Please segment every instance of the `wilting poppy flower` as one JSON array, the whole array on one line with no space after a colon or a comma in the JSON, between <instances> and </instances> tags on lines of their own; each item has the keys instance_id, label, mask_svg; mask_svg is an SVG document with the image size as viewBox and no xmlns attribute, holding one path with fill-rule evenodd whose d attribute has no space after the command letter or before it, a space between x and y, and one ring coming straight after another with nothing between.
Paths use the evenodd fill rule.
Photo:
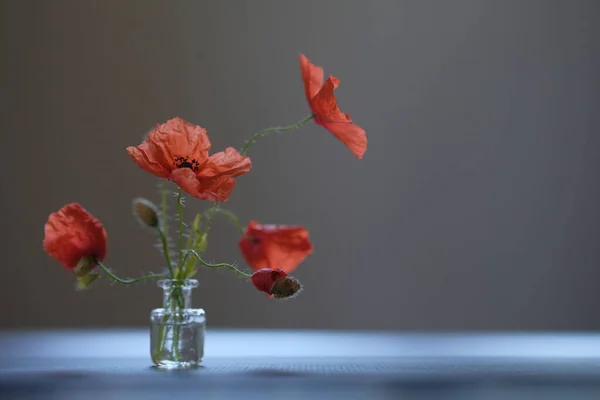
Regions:
<instances>
[{"instance_id":1,"label":"wilting poppy flower","mask_svg":"<svg viewBox=\"0 0 600 400\"><path fill-rule=\"evenodd\" d=\"M288 276L285 272L279 269L264 268L266 269L261 269L252 274L251 281L256 288L261 291L267 293L268 297L281 298L288 298L298 293L301 289L301 285L295 278Z\"/></svg>"},{"instance_id":2,"label":"wilting poppy flower","mask_svg":"<svg viewBox=\"0 0 600 400\"><path fill-rule=\"evenodd\" d=\"M94 266L93 260L103 261L107 251L107 234L101 222L89 213L79 203L71 203L63 207L57 212L51 213L45 226L45 234L43 245L46 252L52 257L79 276L86 275Z\"/></svg>"},{"instance_id":3,"label":"wilting poppy flower","mask_svg":"<svg viewBox=\"0 0 600 400\"><path fill-rule=\"evenodd\" d=\"M247 263L255 270L259 270L265 268L277 268L288 273L293 271L307 256L313 252L313 248L306 228L298 226L274 225L262 225L255 221L251 221L248 225L244 236L240 239L239 244L240 249Z\"/></svg>"},{"instance_id":4,"label":"wilting poppy flower","mask_svg":"<svg viewBox=\"0 0 600 400\"><path fill-rule=\"evenodd\" d=\"M366 151L367 147L367 140L365 131L357 125L352 122L350 115L342 112L338 107L334 91L339 86L339 79L330 75L323 85L324 72L322 68L311 63L306 56L300 53L300 61L302 77L304 82L306 98L314 115L315 122L328 130L337 138L345 144L357 158L361 159Z\"/></svg>"},{"instance_id":5,"label":"wilting poppy flower","mask_svg":"<svg viewBox=\"0 0 600 400\"><path fill-rule=\"evenodd\" d=\"M130 146L126 149L130 156L142 169L159 177L172 180L183 190L196 198L213 201L226 201L236 183L234 178L248 172L252 166L249 158L241 155L238 151L231 147L209 157L210 142L205 129L179 118L174 118L162 124L157 125L147 136L145 140L137 147Z\"/></svg>"}]
</instances>

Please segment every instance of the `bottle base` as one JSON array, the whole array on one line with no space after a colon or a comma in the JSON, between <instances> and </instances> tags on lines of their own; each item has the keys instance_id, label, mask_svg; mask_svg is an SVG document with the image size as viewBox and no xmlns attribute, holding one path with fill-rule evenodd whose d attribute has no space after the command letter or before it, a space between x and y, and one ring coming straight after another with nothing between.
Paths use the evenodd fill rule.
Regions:
<instances>
[{"instance_id":1,"label":"bottle base","mask_svg":"<svg viewBox=\"0 0 600 400\"><path fill-rule=\"evenodd\" d=\"M197 361L182 361L180 362L168 360L162 360L164 361L155 362L155 367L159 369L169 370L192 369L201 367L201 360L196 362Z\"/></svg>"}]
</instances>

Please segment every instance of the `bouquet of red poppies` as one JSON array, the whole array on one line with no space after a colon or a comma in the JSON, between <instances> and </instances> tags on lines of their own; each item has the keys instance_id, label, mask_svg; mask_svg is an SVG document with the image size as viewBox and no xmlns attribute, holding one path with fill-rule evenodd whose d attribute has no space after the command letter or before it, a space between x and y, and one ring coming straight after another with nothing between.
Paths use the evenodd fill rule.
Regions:
<instances>
[{"instance_id":1,"label":"bouquet of red poppies","mask_svg":"<svg viewBox=\"0 0 600 400\"><path fill-rule=\"evenodd\" d=\"M101 222L78 203L68 204L50 215L45 225L44 250L75 275L78 289L83 289L102 276L120 284L131 284L152 279L165 279L182 282L194 276L199 268L227 268L250 282L258 289L272 298L289 298L300 292L301 286L297 280L289 275L313 250L307 229L300 226L264 225L252 220L244 230L236 215L222 207L232 193L237 178L249 172L253 164L247 153L258 140L272 133L295 130L313 120L345 144L356 157L362 158L367 146L366 131L353 123L349 115L340 111L334 92L340 81L332 75L323 83L324 77L323 69L312 64L304 55L300 55L301 74L305 92L311 111L310 115L293 125L269 128L252 135L239 150L231 146L220 152L209 154L211 145L206 129L179 118L174 118L156 126L138 146L127 147L126 152L139 167L161 179L161 199L157 204L142 198L133 199L133 213L143 225L156 231L165 263L163 271L131 279L120 278L104 263L107 253L107 234ZM231 219L240 229L239 247L244 259L253 271L248 273L229 263L212 263L203 259L207 246L207 238L214 219L219 214ZM206 211L197 215L191 223L186 224L183 217L184 194L213 203ZM173 218L168 215L169 181L177 185L176 198L177 217ZM175 220L175 227L168 226Z\"/></svg>"}]
</instances>

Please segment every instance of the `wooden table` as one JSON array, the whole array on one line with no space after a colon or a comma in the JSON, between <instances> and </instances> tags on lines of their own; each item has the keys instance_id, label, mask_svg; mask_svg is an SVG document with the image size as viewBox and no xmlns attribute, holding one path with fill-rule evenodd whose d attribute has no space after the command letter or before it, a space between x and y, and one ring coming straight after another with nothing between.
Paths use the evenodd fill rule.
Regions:
<instances>
[{"instance_id":1,"label":"wooden table","mask_svg":"<svg viewBox=\"0 0 600 400\"><path fill-rule=\"evenodd\" d=\"M499 334L377 333L304 331L212 330L207 333L204 367L189 371L167 371L153 368L149 356L149 332L145 329L135 330L44 331L16 331L0 333L0 399L141 399L148 400L179 397L201 399L366 399L514 399L527 398L554 399L600 399L600 335L577 333L507 333Z\"/></svg>"}]
</instances>

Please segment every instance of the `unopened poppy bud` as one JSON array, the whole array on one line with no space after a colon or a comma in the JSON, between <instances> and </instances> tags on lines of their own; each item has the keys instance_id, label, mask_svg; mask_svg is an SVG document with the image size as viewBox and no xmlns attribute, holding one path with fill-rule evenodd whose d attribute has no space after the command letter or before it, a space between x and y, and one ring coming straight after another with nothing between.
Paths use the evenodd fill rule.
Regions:
<instances>
[{"instance_id":1,"label":"unopened poppy bud","mask_svg":"<svg viewBox=\"0 0 600 400\"><path fill-rule=\"evenodd\" d=\"M90 273L89 274L77 278L76 285L76 290L83 290L88 288L96 279L100 277L100 274Z\"/></svg>"},{"instance_id":2,"label":"unopened poppy bud","mask_svg":"<svg viewBox=\"0 0 600 400\"><path fill-rule=\"evenodd\" d=\"M279 269L264 268L259 270L252 274L251 279L254 286L259 290L266 293L271 297L280 298L284 298L292 296L298 292L301 288L301 286L295 278L289 276L283 271Z\"/></svg>"},{"instance_id":3,"label":"unopened poppy bud","mask_svg":"<svg viewBox=\"0 0 600 400\"><path fill-rule=\"evenodd\" d=\"M78 277L82 277L90 273L96 265L96 263L93 257L84 257L80 259L76 265L72 270L74 274Z\"/></svg>"},{"instance_id":4,"label":"unopened poppy bud","mask_svg":"<svg viewBox=\"0 0 600 400\"><path fill-rule=\"evenodd\" d=\"M133 200L133 207L134 215L139 222L143 225L154 228L158 226L159 222L158 212L157 208L153 203L146 199L142 198L137 198Z\"/></svg>"},{"instance_id":5,"label":"unopened poppy bud","mask_svg":"<svg viewBox=\"0 0 600 400\"><path fill-rule=\"evenodd\" d=\"M301 285L295 278L288 276L277 279L275 283L271 289L271 294L276 298L289 298L293 296L298 293L301 289Z\"/></svg>"}]
</instances>

